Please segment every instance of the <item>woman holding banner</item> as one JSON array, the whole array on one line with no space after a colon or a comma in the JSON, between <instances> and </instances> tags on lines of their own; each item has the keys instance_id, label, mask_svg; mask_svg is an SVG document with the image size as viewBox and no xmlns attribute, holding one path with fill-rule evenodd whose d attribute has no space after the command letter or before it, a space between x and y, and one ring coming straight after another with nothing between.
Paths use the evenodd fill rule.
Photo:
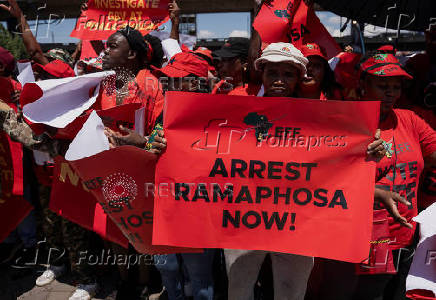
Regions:
<instances>
[{"instance_id":1,"label":"woman holding banner","mask_svg":"<svg viewBox=\"0 0 436 300\"><path fill-rule=\"evenodd\" d=\"M127 26L113 34L107 39L107 46L102 59L103 70L115 70L115 76L103 83L103 88L97 100L97 109L108 109L119 105L131 103L141 103L145 109L145 134L150 134L158 116L162 113L163 97L161 87L156 77L151 74L150 69L151 65L159 66L162 61L163 54L160 43L151 37L144 38L139 31ZM116 299L136 299L140 297L145 297L148 292L147 285L149 281L149 266L139 265L139 279L135 285L129 277L129 271L126 267L119 265L121 278ZM147 140L133 130L120 126L120 130L123 134L106 128L106 133L112 146L132 145L144 148ZM114 253L128 255L129 251L113 243Z\"/></svg>"},{"instance_id":2,"label":"woman holding banner","mask_svg":"<svg viewBox=\"0 0 436 300\"><path fill-rule=\"evenodd\" d=\"M255 68L261 71L263 86L259 89L252 85L235 89L229 95L254 95L266 97L297 97L297 87L302 84L307 68L308 61L299 50L291 44L285 43L272 43L264 50L262 56L255 61ZM271 257L274 280L274 289L275 299L304 299L307 282L313 266L313 258L289 254L275 253L269 253ZM226 263L229 280L229 299L253 299L253 288L263 261L268 252L260 251L225 250ZM382 140L376 135L377 140L368 146L367 154L376 157L384 154ZM379 197L382 202L393 205L394 201L388 202L385 197ZM399 213L391 211L398 219Z\"/></svg>"},{"instance_id":3,"label":"woman holding banner","mask_svg":"<svg viewBox=\"0 0 436 300\"><path fill-rule=\"evenodd\" d=\"M361 65L361 99L370 101L381 100L380 121L381 137L387 150L386 154L377 164L375 200L383 204L376 203L374 213L374 222L371 245L371 254L367 262L356 266L351 264L328 261L324 264L324 272L323 285L320 291L321 299L372 300L378 299L389 300L395 300L406 299L405 282L413 257L414 249L416 245L415 235L416 225L411 219L417 215L417 192L420 176L424 166L436 166L436 133L429 125L410 110L392 109L401 95L403 80L413 78L402 69L397 59L391 54L377 54L366 59Z\"/></svg>"},{"instance_id":4,"label":"woman holding banner","mask_svg":"<svg viewBox=\"0 0 436 300\"><path fill-rule=\"evenodd\" d=\"M260 251L236 250L225 249L224 251L229 282L228 293L229 299L251 300L254 296L253 291L261 266L267 254L271 257L274 282L274 298L282 300L287 299L304 299L307 282L313 266L313 258L298 255ZM254 95L266 97L295 97L297 88L305 75L308 61L299 50L289 43L273 43L264 49L262 56L254 62L256 69L261 71L263 84L260 90L251 85L240 87L229 93L229 95Z\"/></svg>"}]
</instances>

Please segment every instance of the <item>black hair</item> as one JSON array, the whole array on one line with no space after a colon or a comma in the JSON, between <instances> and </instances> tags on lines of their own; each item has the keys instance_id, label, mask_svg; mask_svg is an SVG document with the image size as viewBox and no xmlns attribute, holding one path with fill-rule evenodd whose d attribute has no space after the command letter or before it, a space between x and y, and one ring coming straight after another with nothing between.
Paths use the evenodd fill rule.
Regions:
<instances>
[{"instance_id":1,"label":"black hair","mask_svg":"<svg viewBox=\"0 0 436 300\"><path fill-rule=\"evenodd\" d=\"M12 71L5 69L3 72L3 76L6 77L14 76L15 77L17 76L16 72Z\"/></svg>"},{"instance_id":2,"label":"black hair","mask_svg":"<svg viewBox=\"0 0 436 300\"><path fill-rule=\"evenodd\" d=\"M148 62L148 64L153 66L157 68L161 68L162 66L163 61L164 53L162 46L161 41L159 38L149 34L148 34L144 36L144 40L150 44L153 51L152 58L151 56L151 61Z\"/></svg>"},{"instance_id":3,"label":"black hair","mask_svg":"<svg viewBox=\"0 0 436 300\"><path fill-rule=\"evenodd\" d=\"M122 35L126 38L131 50L135 51L137 54L137 56L139 64L138 68L143 70L146 66L147 58L147 54L148 48L140 32L132 27L126 26L126 27L115 32Z\"/></svg>"},{"instance_id":4,"label":"black hair","mask_svg":"<svg viewBox=\"0 0 436 300\"><path fill-rule=\"evenodd\" d=\"M197 56L207 61L207 62L211 67L213 64L213 59L212 59L208 56L201 53L193 52L191 52L192 54Z\"/></svg>"},{"instance_id":5,"label":"black hair","mask_svg":"<svg viewBox=\"0 0 436 300\"><path fill-rule=\"evenodd\" d=\"M321 84L321 90L324 95L327 98L335 96L333 94L335 90L342 90L343 88L336 80L334 71L331 69L327 60L323 59L324 71L324 76L323 80Z\"/></svg>"}]
</instances>

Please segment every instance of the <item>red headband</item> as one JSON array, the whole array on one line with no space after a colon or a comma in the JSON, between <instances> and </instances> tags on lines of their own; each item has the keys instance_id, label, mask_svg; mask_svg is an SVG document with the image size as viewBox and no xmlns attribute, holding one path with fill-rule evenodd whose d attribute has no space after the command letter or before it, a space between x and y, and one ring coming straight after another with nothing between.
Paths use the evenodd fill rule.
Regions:
<instances>
[{"instance_id":1,"label":"red headband","mask_svg":"<svg viewBox=\"0 0 436 300\"><path fill-rule=\"evenodd\" d=\"M153 55L153 49L151 45L148 41L145 41L146 44L148 48L147 54L147 58L148 62L151 62Z\"/></svg>"}]
</instances>

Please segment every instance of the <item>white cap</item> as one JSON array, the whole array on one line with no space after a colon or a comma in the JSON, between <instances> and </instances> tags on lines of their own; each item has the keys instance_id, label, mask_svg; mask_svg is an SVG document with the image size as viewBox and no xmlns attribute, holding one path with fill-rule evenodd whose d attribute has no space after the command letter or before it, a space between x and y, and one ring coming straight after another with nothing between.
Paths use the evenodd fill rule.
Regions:
<instances>
[{"instance_id":1,"label":"white cap","mask_svg":"<svg viewBox=\"0 0 436 300\"><path fill-rule=\"evenodd\" d=\"M261 65L267 62L284 62L292 64L300 70L301 77L305 76L307 71L305 66L308 64L308 60L304 56L293 44L287 43L279 42L281 43L272 43L265 48L262 53L261 57L255 61L255 67L258 71Z\"/></svg>"}]
</instances>

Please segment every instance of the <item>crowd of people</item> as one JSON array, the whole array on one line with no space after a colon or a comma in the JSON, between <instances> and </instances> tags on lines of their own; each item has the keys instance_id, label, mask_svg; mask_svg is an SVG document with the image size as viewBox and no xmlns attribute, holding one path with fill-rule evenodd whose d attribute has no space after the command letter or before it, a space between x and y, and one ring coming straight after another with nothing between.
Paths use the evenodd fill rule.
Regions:
<instances>
[{"instance_id":1,"label":"crowd of people","mask_svg":"<svg viewBox=\"0 0 436 300\"><path fill-rule=\"evenodd\" d=\"M363 152L377 161L374 201L374 216L383 216L388 222L390 263L395 265L395 272L382 268L366 273L356 264L297 255L256 250L206 249L201 253L154 255L154 264L136 266L133 270L122 265L110 269L119 277L116 300L148 299L149 295L163 291L170 300L188 299L201 300L222 299L241 300L260 299L295 300L310 299L395 300L406 299L405 282L417 242L417 225L411 219L435 201L436 142L436 25L425 31L426 50L400 62L392 45L387 45L363 57L349 48L329 62L324 49L316 43L308 43L299 48L289 43L277 42L264 46L254 31L252 38L234 37L228 39L221 49L214 51L201 47L191 50L179 45L179 9L175 1L169 5L169 14L173 25L170 38L162 41L150 34L144 35L129 26L111 35L106 41L92 41L92 45L99 57L80 61L81 43L72 55L62 49L53 49L44 53L31 31L24 15L15 0L9 0L9 4L0 7L17 19L24 44L31 61L35 81L73 77L112 69L115 73L102 88L92 109L103 110L130 103L138 103L145 108L145 136L121 126L120 130L104 129L111 146L133 145L159 156L167 148L163 123L164 94L168 91L175 91L246 96L303 98L325 101L381 101L379 129L374 134L374 141ZM117 254L128 255L136 252L131 246L127 248L101 239L98 235L58 215L49 209L54 157L65 155L71 140L55 139L56 129L46 125L38 134L24 121L19 100L22 87L17 81L17 61L8 50L0 46L0 77L7 81L1 81L0 118L1 129L13 140L23 145L24 196L35 208L0 245L0 262L3 266L12 267L34 259L36 251L50 248L65 249L67 254L49 262L49 267L36 278L36 286L46 286L70 272L77 287L69 300L90 299L98 293L100 271L98 266L78 262L82 251L105 249ZM357 74L355 87L339 80L338 69L344 55L359 55L360 61L353 60L350 74ZM42 164L35 161L35 153L46 153L47 158ZM37 242L45 238L46 246Z\"/></svg>"}]
</instances>

